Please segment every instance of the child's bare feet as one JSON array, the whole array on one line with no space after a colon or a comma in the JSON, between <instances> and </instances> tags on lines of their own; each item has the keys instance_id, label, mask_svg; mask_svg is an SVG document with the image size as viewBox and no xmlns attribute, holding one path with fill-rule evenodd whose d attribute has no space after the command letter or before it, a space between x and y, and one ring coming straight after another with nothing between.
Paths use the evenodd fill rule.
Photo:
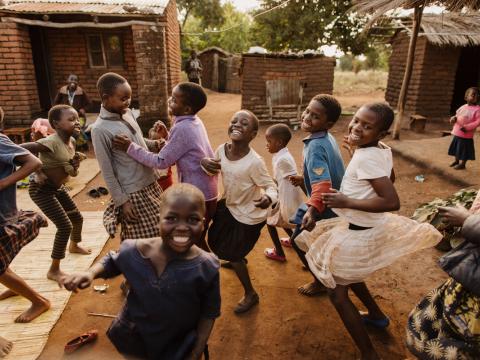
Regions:
<instances>
[{"instance_id":1,"label":"child's bare feet","mask_svg":"<svg viewBox=\"0 0 480 360\"><path fill-rule=\"evenodd\" d=\"M0 357L2 357L2 358L9 354L12 349L13 345L13 343L2 337L0 337Z\"/></svg>"},{"instance_id":2,"label":"child's bare feet","mask_svg":"<svg viewBox=\"0 0 480 360\"><path fill-rule=\"evenodd\" d=\"M17 296L18 294L13 291L9 289L7 289L7 290L1 293L0 296L0 301L11 297Z\"/></svg>"},{"instance_id":3,"label":"child's bare feet","mask_svg":"<svg viewBox=\"0 0 480 360\"><path fill-rule=\"evenodd\" d=\"M46 311L49 310L51 305L49 300L40 296L39 296L38 300L34 301L29 309L28 309L16 318L15 321L17 323L26 323L31 321Z\"/></svg>"},{"instance_id":4,"label":"child's bare feet","mask_svg":"<svg viewBox=\"0 0 480 360\"><path fill-rule=\"evenodd\" d=\"M92 253L92 250L90 249L86 249L82 247L79 246L78 243L72 242L71 240L69 247L69 252L71 253L75 253L84 255L88 255Z\"/></svg>"},{"instance_id":5,"label":"child's bare feet","mask_svg":"<svg viewBox=\"0 0 480 360\"><path fill-rule=\"evenodd\" d=\"M303 295L308 296L316 296L326 292L326 288L317 280L315 280L311 282L301 286L298 288L298 292Z\"/></svg>"}]
</instances>

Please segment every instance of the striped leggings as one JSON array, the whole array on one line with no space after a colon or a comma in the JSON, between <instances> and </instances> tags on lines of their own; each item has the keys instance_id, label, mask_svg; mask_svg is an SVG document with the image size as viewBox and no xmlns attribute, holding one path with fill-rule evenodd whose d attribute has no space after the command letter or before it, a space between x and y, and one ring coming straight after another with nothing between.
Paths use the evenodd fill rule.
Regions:
<instances>
[{"instance_id":1,"label":"striped leggings","mask_svg":"<svg viewBox=\"0 0 480 360\"><path fill-rule=\"evenodd\" d=\"M70 237L73 242L81 242L81 235L83 222L83 218L75 203L63 186L57 189L53 186L49 184L39 184L31 182L29 188L29 194L32 200L55 225L57 229L55 236L53 248L51 255L52 259L64 259L67 244Z\"/></svg>"}]
</instances>

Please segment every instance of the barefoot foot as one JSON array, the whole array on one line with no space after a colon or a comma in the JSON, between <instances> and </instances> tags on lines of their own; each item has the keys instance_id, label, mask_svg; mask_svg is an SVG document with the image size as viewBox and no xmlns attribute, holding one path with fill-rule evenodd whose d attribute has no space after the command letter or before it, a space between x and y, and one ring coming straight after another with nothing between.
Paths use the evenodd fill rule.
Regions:
<instances>
[{"instance_id":1,"label":"barefoot foot","mask_svg":"<svg viewBox=\"0 0 480 360\"><path fill-rule=\"evenodd\" d=\"M86 249L82 247L79 246L78 243L72 242L70 242L69 248L69 252L72 253L80 254L84 255L88 255L92 253L92 250L90 249Z\"/></svg>"},{"instance_id":2,"label":"barefoot foot","mask_svg":"<svg viewBox=\"0 0 480 360\"><path fill-rule=\"evenodd\" d=\"M7 289L7 290L1 293L0 296L0 301L11 297L17 296L18 294L9 289Z\"/></svg>"},{"instance_id":3,"label":"barefoot foot","mask_svg":"<svg viewBox=\"0 0 480 360\"><path fill-rule=\"evenodd\" d=\"M40 296L38 300L32 303L31 307L16 318L15 321L17 323L26 323L31 321L46 311L50 309L50 301Z\"/></svg>"},{"instance_id":4,"label":"barefoot foot","mask_svg":"<svg viewBox=\"0 0 480 360\"><path fill-rule=\"evenodd\" d=\"M0 337L0 357L4 357L12 350L13 344L12 342L2 337Z\"/></svg>"},{"instance_id":5,"label":"barefoot foot","mask_svg":"<svg viewBox=\"0 0 480 360\"><path fill-rule=\"evenodd\" d=\"M299 293L306 296L316 296L322 294L326 292L326 288L319 282L317 281L313 281L311 282L306 284L299 287L298 290Z\"/></svg>"},{"instance_id":6,"label":"barefoot foot","mask_svg":"<svg viewBox=\"0 0 480 360\"><path fill-rule=\"evenodd\" d=\"M56 281L60 286L62 283L63 278L66 276L66 273L65 273L59 269L54 270L50 269L47 274L47 278L50 280Z\"/></svg>"}]
</instances>

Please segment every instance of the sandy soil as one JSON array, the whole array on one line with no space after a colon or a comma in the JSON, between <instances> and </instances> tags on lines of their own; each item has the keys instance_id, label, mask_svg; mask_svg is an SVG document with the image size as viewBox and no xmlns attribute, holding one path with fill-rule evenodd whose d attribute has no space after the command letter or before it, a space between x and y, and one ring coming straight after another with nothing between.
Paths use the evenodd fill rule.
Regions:
<instances>
[{"instance_id":1,"label":"sandy soil","mask_svg":"<svg viewBox=\"0 0 480 360\"><path fill-rule=\"evenodd\" d=\"M218 319L209 342L211 359L357 359L359 354L334 309L326 297L309 298L297 294L297 287L309 280L309 274L303 270L293 251L286 249L288 261L282 264L267 260L263 254L264 248L272 245L265 228L258 244L249 256L249 267L254 285L260 295L260 305L243 316L233 315L233 308L242 295L240 283L230 270L221 269L222 293L222 316ZM384 359L403 359L410 356L404 345L406 320L409 312L425 293L442 282L447 276L435 265L440 252L430 249L402 259L393 265L373 275L367 282L378 302L391 319L391 325L387 332L371 332L371 336L379 352ZM116 314L123 301L119 288L120 279L104 281L98 279L95 283L107 283L111 286L107 294L101 295L88 289L73 295L65 311L53 330L40 359L58 359L63 357L63 347L68 340L90 329L97 328L101 334L98 341L67 357L71 359L122 359L104 335L112 319L88 316L87 312ZM402 201L401 214L409 216L420 203L451 194L459 188L432 174L396 157L395 166L397 177L396 186ZM240 97L236 95L209 93L209 103L206 109L200 114L207 127L213 147L227 141L226 130L230 117L240 106ZM98 175L87 188L75 198L81 210L103 210L108 198L90 199L85 193L92 187L104 183ZM289 146L297 161L301 163L302 139L305 134L297 130ZM265 127L262 127L252 146L270 163L271 157L265 150L264 139ZM347 127L348 119L344 117L331 132L340 140ZM108 241L103 253L118 246L118 238ZM426 183L416 183L413 178L421 172L427 179ZM360 105L365 101L372 101L371 97L364 99L349 99L352 105Z\"/></svg>"}]
</instances>

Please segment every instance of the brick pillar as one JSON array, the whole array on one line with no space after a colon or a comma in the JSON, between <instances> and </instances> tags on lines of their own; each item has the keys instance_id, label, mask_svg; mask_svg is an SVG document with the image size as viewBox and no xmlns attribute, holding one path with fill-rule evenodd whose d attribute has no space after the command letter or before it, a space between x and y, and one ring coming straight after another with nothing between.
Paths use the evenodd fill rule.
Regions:
<instances>
[{"instance_id":1,"label":"brick pillar","mask_svg":"<svg viewBox=\"0 0 480 360\"><path fill-rule=\"evenodd\" d=\"M169 94L167 90L167 61L165 36L164 27L160 26L132 25L133 41L136 60L136 68L138 91L138 98L140 105L141 116L139 120L139 124L144 132L148 131L155 121L160 120L166 122L168 119L167 101Z\"/></svg>"},{"instance_id":2,"label":"brick pillar","mask_svg":"<svg viewBox=\"0 0 480 360\"><path fill-rule=\"evenodd\" d=\"M13 23L4 23L0 22L0 106L2 106L5 112L5 121L7 126L20 126L30 125L32 121L32 114L41 110L38 96L34 66L33 62L31 45L28 28L27 26Z\"/></svg>"}]
</instances>

